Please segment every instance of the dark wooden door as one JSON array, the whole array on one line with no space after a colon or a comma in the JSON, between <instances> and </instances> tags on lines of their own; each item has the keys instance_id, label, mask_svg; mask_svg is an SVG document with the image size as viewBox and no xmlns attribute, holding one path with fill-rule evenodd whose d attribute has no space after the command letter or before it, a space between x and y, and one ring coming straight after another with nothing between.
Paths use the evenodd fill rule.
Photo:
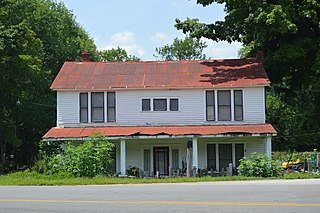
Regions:
<instances>
[{"instance_id":1,"label":"dark wooden door","mask_svg":"<svg viewBox=\"0 0 320 213\"><path fill-rule=\"evenodd\" d=\"M159 175L169 175L169 147L154 147L153 149L153 153L154 171L154 175L156 175L156 172L159 171Z\"/></svg>"}]
</instances>

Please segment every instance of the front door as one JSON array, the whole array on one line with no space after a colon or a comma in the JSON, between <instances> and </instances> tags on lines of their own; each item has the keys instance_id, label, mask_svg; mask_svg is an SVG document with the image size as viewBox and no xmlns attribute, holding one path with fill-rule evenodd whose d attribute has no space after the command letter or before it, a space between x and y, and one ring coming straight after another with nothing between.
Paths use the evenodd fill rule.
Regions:
<instances>
[{"instance_id":1,"label":"front door","mask_svg":"<svg viewBox=\"0 0 320 213\"><path fill-rule=\"evenodd\" d=\"M165 175L165 176L169 175L169 147L154 147L153 150L154 171L154 175L156 175L157 171L159 171L159 175Z\"/></svg>"}]
</instances>

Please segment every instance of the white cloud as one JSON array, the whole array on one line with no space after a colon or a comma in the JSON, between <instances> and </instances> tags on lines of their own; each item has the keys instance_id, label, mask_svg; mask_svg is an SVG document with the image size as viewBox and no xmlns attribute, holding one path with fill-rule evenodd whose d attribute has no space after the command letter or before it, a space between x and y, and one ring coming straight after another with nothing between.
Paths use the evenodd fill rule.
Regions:
<instances>
[{"instance_id":1,"label":"white cloud","mask_svg":"<svg viewBox=\"0 0 320 213\"><path fill-rule=\"evenodd\" d=\"M230 44L230 43L223 41L219 42L215 42L207 39L203 39L206 43L208 46L204 51L207 57L211 57L211 59L223 59L238 58L238 52L242 45L240 42L234 42Z\"/></svg>"},{"instance_id":2,"label":"white cloud","mask_svg":"<svg viewBox=\"0 0 320 213\"><path fill-rule=\"evenodd\" d=\"M150 37L151 41L155 43L158 43L163 42L167 40L168 40L169 37L164 33L156 32L155 34Z\"/></svg>"},{"instance_id":3,"label":"white cloud","mask_svg":"<svg viewBox=\"0 0 320 213\"><path fill-rule=\"evenodd\" d=\"M102 48L97 48L100 50L108 50L110 49L119 47L124 49L129 53L127 54L134 55L140 57L144 55L145 55L145 50L136 43L136 40L135 35L133 32L125 31L123 32L118 32L114 34L110 37L110 39L109 43Z\"/></svg>"}]
</instances>

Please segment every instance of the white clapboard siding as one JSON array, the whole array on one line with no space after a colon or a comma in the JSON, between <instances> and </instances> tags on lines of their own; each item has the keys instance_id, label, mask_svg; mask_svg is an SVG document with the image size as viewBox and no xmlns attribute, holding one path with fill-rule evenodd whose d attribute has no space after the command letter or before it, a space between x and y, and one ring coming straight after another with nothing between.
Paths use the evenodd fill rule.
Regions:
<instances>
[{"instance_id":1,"label":"white clapboard siding","mask_svg":"<svg viewBox=\"0 0 320 213\"><path fill-rule=\"evenodd\" d=\"M59 126L63 126L65 125L78 123L79 109L78 111L79 106L78 99L79 93L75 92L57 92L57 103L58 111L57 109L58 114L57 116L58 122L57 122Z\"/></svg>"},{"instance_id":2,"label":"white clapboard siding","mask_svg":"<svg viewBox=\"0 0 320 213\"><path fill-rule=\"evenodd\" d=\"M99 126L110 125L123 125L127 126L134 125L140 126L149 125L223 125L261 123L265 123L265 106L264 87L255 87L253 88L236 88L243 90L244 98L244 121L218 121L206 122L205 117L206 110L205 103L205 89L158 90L122 90L116 91L116 123L95 123L79 124L79 92L66 92L58 91L57 98L58 105L57 114L58 126L90 126L95 125ZM179 98L179 111L174 111L158 112L150 111L146 112L141 110L141 102L142 98ZM107 113L106 105L105 107L105 113Z\"/></svg>"},{"instance_id":3,"label":"white clapboard siding","mask_svg":"<svg viewBox=\"0 0 320 213\"><path fill-rule=\"evenodd\" d=\"M165 125L172 124L191 125L204 124L204 90L143 90L138 90L136 91L117 91L117 123L120 125ZM179 98L179 111L175 112L171 111L163 112L156 112L152 111L148 112L141 112L141 98L163 98Z\"/></svg>"},{"instance_id":4,"label":"white clapboard siding","mask_svg":"<svg viewBox=\"0 0 320 213\"><path fill-rule=\"evenodd\" d=\"M257 141L250 141L246 142L246 146L245 144L246 149L245 156L248 157L254 152L255 152L259 153L264 154L266 153L265 140L261 138L257 139L255 140Z\"/></svg>"},{"instance_id":5,"label":"white clapboard siding","mask_svg":"<svg viewBox=\"0 0 320 213\"><path fill-rule=\"evenodd\" d=\"M264 87L257 87L253 88L248 88L244 89L244 104L245 122L250 123L265 123L265 102L264 91Z\"/></svg>"}]
</instances>

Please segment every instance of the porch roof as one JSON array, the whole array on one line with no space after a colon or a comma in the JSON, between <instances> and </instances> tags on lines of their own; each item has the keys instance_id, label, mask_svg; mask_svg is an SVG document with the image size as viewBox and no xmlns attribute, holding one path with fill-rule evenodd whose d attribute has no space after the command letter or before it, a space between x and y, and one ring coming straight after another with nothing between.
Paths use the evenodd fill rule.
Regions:
<instances>
[{"instance_id":1,"label":"porch roof","mask_svg":"<svg viewBox=\"0 0 320 213\"><path fill-rule=\"evenodd\" d=\"M194 136L198 137L211 136L215 137L220 136L237 136L241 135L250 136L271 135L271 136L276 134L276 130L272 126L271 124L253 124L249 125L219 125L211 126L207 125L203 126L119 126L97 127L86 127L64 128L59 128L55 127L50 129L43 137L43 140L49 141L60 140L80 140L84 138L88 137L95 133L98 133L111 139L130 138L145 138L178 137L187 137Z\"/></svg>"}]
</instances>

